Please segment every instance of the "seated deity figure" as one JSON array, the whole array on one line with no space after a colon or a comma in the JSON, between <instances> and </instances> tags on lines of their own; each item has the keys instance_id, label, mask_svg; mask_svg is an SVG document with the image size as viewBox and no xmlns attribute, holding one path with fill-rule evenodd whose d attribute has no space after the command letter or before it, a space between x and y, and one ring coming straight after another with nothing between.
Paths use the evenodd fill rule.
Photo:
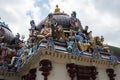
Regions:
<instances>
[{"instance_id":1,"label":"seated deity figure","mask_svg":"<svg viewBox=\"0 0 120 80\"><path fill-rule=\"evenodd\" d=\"M71 15L70 21L71 27L71 29L75 30L73 31L78 31L78 29L79 29L83 30L82 26L79 20L79 19L76 18L76 12L74 10Z\"/></svg>"},{"instance_id":2,"label":"seated deity figure","mask_svg":"<svg viewBox=\"0 0 120 80\"><path fill-rule=\"evenodd\" d=\"M54 12L57 13L61 12L60 11L60 8L58 6L57 4Z\"/></svg>"},{"instance_id":3,"label":"seated deity figure","mask_svg":"<svg viewBox=\"0 0 120 80\"><path fill-rule=\"evenodd\" d=\"M39 32L41 33L37 35L37 38L44 39L45 39L51 36L52 35L52 31L50 27L49 27L45 24L44 26L43 24L41 31Z\"/></svg>"},{"instance_id":4,"label":"seated deity figure","mask_svg":"<svg viewBox=\"0 0 120 80\"><path fill-rule=\"evenodd\" d=\"M68 40L65 35L63 29L61 25L58 25L56 29L55 38L58 40L62 40L67 41Z\"/></svg>"}]
</instances>

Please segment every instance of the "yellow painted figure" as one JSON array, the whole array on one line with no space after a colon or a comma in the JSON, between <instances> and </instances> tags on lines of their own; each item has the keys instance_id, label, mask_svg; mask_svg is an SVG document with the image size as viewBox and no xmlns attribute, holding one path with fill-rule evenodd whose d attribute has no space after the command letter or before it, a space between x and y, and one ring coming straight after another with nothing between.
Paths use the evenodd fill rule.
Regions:
<instances>
[{"instance_id":1,"label":"yellow painted figure","mask_svg":"<svg viewBox=\"0 0 120 80\"><path fill-rule=\"evenodd\" d=\"M87 43L78 42L79 49L82 51L86 51L89 47L90 45L91 44Z\"/></svg>"},{"instance_id":2,"label":"yellow painted figure","mask_svg":"<svg viewBox=\"0 0 120 80\"><path fill-rule=\"evenodd\" d=\"M57 28L56 32L56 36L55 36L57 40L61 39L65 41L69 40L65 37L65 35L63 29L61 25L58 25Z\"/></svg>"},{"instance_id":3,"label":"yellow painted figure","mask_svg":"<svg viewBox=\"0 0 120 80\"><path fill-rule=\"evenodd\" d=\"M44 27L43 25L43 29L42 27L40 34L36 35L38 36L36 37L41 39L50 37L52 35L52 31L50 27L49 29L49 27L45 25Z\"/></svg>"},{"instance_id":4,"label":"yellow painted figure","mask_svg":"<svg viewBox=\"0 0 120 80\"><path fill-rule=\"evenodd\" d=\"M60 8L58 6L57 4L54 12L57 13L61 12L60 11Z\"/></svg>"}]
</instances>

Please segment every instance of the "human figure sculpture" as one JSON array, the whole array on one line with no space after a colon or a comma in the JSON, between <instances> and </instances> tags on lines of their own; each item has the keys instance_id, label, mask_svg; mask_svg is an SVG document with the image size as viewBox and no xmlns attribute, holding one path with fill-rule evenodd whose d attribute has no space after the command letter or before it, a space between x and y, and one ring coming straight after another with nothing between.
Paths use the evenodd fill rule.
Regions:
<instances>
[{"instance_id":1,"label":"human figure sculpture","mask_svg":"<svg viewBox=\"0 0 120 80\"><path fill-rule=\"evenodd\" d=\"M86 26L85 27L85 28L82 32L86 35L88 35L88 28L90 27Z\"/></svg>"},{"instance_id":2,"label":"human figure sculpture","mask_svg":"<svg viewBox=\"0 0 120 80\"><path fill-rule=\"evenodd\" d=\"M71 29L69 33L69 38L67 42L67 50L68 52L72 52L74 41L75 37L73 35L73 31Z\"/></svg>"},{"instance_id":3,"label":"human figure sculpture","mask_svg":"<svg viewBox=\"0 0 120 80\"><path fill-rule=\"evenodd\" d=\"M92 32L91 30L88 34L88 38L89 42L92 42Z\"/></svg>"},{"instance_id":4,"label":"human figure sculpture","mask_svg":"<svg viewBox=\"0 0 120 80\"><path fill-rule=\"evenodd\" d=\"M30 21L31 29L35 29L36 27L34 20L32 20Z\"/></svg>"},{"instance_id":5,"label":"human figure sculpture","mask_svg":"<svg viewBox=\"0 0 120 80\"><path fill-rule=\"evenodd\" d=\"M19 62L20 56L21 56L23 52L22 49L19 49L17 52L16 56L13 56L11 60L11 64L10 62L9 67L13 67L17 66L18 60Z\"/></svg>"},{"instance_id":6,"label":"human figure sculpture","mask_svg":"<svg viewBox=\"0 0 120 80\"><path fill-rule=\"evenodd\" d=\"M34 32L36 28L36 26L34 20L31 20L30 22L31 28L29 29L30 33L30 35L28 36L33 37L34 36Z\"/></svg>"},{"instance_id":7,"label":"human figure sculpture","mask_svg":"<svg viewBox=\"0 0 120 80\"><path fill-rule=\"evenodd\" d=\"M56 13L60 13L60 9L57 4L54 12Z\"/></svg>"},{"instance_id":8,"label":"human figure sculpture","mask_svg":"<svg viewBox=\"0 0 120 80\"><path fill-rule=\"evenodd\" d=\"M58 25L56 30L55 37L57 40L62 40L67 41L68 40L65 36L63 29L61 25Z\"/></svg>"},{"instance_id":9,"label":"human figure sculpture","mask_svg":"<svg viewBox=\"0 0 120 80\"><path fill-rule=\"evenodd\" d=\"M83 30L82 26L79 20L79 19L76 18L76 12L74 10L71 15L70 21L71 27L73 30L78 31L78 29L79 29Z\"/></svg>"},{"instance_id":10,"label":"human figure sculpture","mask_svg":"<svg viewBox=\"0 0 120 80\"><path fill-rule=\"evenodd\" d=\"M44 39L45 39L51 36L52 34L52 29L46 25L43 25L41 31L39 32L41 33L37 35L37 38Z\"/></svg>"},{"instance_id":11,"label":"human figure sculpture","mask_svg":"<svg viewBox=\"0 0 120 80\"><path fill-rule=\"evenodd\" d=\"M103 45L104 39L103 35L102 37L101 35L101 45Z\"/></svg>"},{"instance_id":12,"label":"human figure sculpture","mask_svg":"<svg viewBox=\"0 0 120 80\"><path fill-rule=\"evenodd\" d=\"M50 50L54 50L54 45L53 38L51 37L49 37L47 41L47 48Z\"/></svg>"},{"instance_id":13,"label":"human figure sculpture","mask_svg":"<svg viewBox=\"0 0 120 80\"><path fill-rule=\"evenodd\" d=\"M76 32L75 36L78 41L79 42L83 42L83 37L82 36L83 34L81 30L79 29L77 33Z\"/></svg>"},{"instance_id":14,"label":"human figure sculpture","mask_svg":"<svg viewBox=\"0 0 120 80\"><path fill-rule=\"evenodd\" d=\"M93 53L93 57L96 58L100 58L100 54L101 48L100 46L96 46L95 48L94 46Z\"/></svg>"},{"instance_id":15,"label":"human figure sculpture","mask_svg":"<svg viewBox=\"0 0 120 80\"><path fill-rule=\"evenodd\" d=\"M75 39L73 45L72 53L76 55L80 55L82 52L79 50L78 45L77 39Z\"/></svg>"},{"instance_id":16,"label":"human figure sculpture","mask_svg":"<svg viewBox=\"0 0 120 80\"><path fill-rule=\"evenodd\" d=\"M46 26L51 27L52 31L52 35L54 39L55 36L55 31L57 26L57 22L55 18L53 18L53 14L51 12L48 16L48 17L45 23Z\"/></svg>"}]
</instances>

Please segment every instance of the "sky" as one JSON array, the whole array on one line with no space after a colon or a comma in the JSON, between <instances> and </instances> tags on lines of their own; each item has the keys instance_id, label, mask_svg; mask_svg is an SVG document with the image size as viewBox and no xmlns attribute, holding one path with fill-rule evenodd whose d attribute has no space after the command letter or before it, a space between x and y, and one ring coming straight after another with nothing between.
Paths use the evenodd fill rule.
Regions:
<instances>
[{"instance_id":1,"label":"sky","mask_svg":"<svg viewBox=\"0 0 120 80\"><path fill-rule=\"evenodd\" d=\"M77 17L81 22L82 26L85 27L86 25L89 26L89 31L92 30L93 34L93 36L104 36L105 40L104 44L112 45L118 47L120 47L120 24L119 26L120 20L120 0L0 0L0 13L1 21L5 21L9 26L15 36L17 34L15 33L20 33L21 35L25 35L26 39L28 38L30 26L30 20L34 20L36 24L36 25L50 13L55 11L54 10L56 5L59 5L59 7L62 13L63 11L66 13L70 15L72 12L72 11L76 11L77 15Z\"/></svg>"}]
</instances>

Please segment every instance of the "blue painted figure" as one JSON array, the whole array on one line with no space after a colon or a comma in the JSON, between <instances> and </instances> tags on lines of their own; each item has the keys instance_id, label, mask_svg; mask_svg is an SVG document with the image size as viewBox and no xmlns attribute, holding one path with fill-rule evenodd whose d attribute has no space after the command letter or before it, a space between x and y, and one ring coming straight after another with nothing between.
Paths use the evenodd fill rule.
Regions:
<instances>
[{"instance_id":1,"label":"blue painted figure","mask_svg":"<svg viewBox=\"0 0 120 80\"><path fill-rule=\"evenodd\" d=\"M70 36L69 37L69 41L67 43L67 50L68 52L72 52L72 50L74 42L75 37L73 35L73 31L71 29L69 34Z\"/></svg>"},{"instance_id":2,"label":"blue painted figure","mask_svg":"<svg viewBox=\"0 0 120 80\"><path fill-rule=\"evenodd\" d=\"M79 55L82 53L79 49L78 47L78 43L76 39L75 40L75 41L73 45L72 54Z\"/></svg>"},{"instance_id":3,"label":"blue painted figure","mask_svg":"<svg viewBox=\"0 0 120 80\"><path fill-rule=\"evenodd\" d=\"M47 41L47 48L50 50L54 50L54 46L53 37L49 37Z\"/></svg>"},{"instance_id":4,"label":"blue painted figure","mask_svg":"<svg viewBox=\"0 0 120 80\"><path fill-rule=\"evenodd\" d=\"M117 62L118 60L116 56L111 55L110 58L111 61L113 62Z\"/></svg>"},{"instance_id":5,"label":"blue painted figure","mask_svg":"<svg viewBox=\"0 0 120 80\"><path fill-rule=\"evenodd\" d=\"M83 34L80 29L79 29L77 33L76 32L75 37L78 41L79 42L83 42L83 37L82 36Z\"/></svg>"},{"instance_id":6,"label":"blue painted figure","mask_svg":"<svg viewBox=\"0 0 120 80\"><path fill-rule=\"evenodd\" d=\"M98 47L96 47L92 50L94 50L93 53L93 58L100 58L100 48Z\"/></svg>"}]
</instances>

